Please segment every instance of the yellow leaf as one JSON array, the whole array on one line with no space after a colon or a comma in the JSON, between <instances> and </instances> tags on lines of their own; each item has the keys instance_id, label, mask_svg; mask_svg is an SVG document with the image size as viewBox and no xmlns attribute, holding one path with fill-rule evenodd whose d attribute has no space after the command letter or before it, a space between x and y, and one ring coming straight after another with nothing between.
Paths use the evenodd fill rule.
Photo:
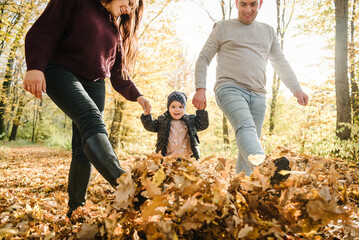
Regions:
<instances>
[{"instance_id":1,"label":"yellow leaf","mask_svg":"<svg viewBox=\"0 0 359 240\"><path fill-rule=\"evenodd\" d=\"M0 230L0 237L3 237L11 235L15 235L17 233L16 229L8 228L3 228L1 229Z\"/></svg>"},{"instance_id":2,"label":"yellow leaf","mask_svg":"<svg viewBox=\"0 0 359 240\"><path fill-rule=\"evenodd\" d=\"M248 235L253 229L253 227L252 226L248 226L248 224L244 224L246 225L238 232L238 236L236 236L240 239L241 238L246 238Z\"/></svg>"},{"instance_id":3,"label":"yellow leaf","mask_svg":"<svg viewBox=\"0 0 359 240\"><path fill-rule=\"evenodd\" d=\"M144 209L142 212L142 219L145 220L151 216L162 214L165 210L165 208L160 208L162 207L166 207L168 203L167 201L167 197L165 196L156 196Z\"/></svg>"},{"instance_id":4,"label":"yellow leaf","mask_svg":"<svg viewBox=\"0 0 359 240\"><path fill-rule=\"evenodd\" d=\"M181 217L183 215L188 211L189 211L193 210L196 205L197 205L197 201L199 201L195 198L197 197L191 196L193 197L188 198L181 208L179 210L177 213L177 215Z\"/></svg>"},{"instance_id":5,"label":"yellow leaf","mask_svg":"<svg viewBox=\"0 0 359 240\"><path fill-rule=\"evenodd\" d=\"M116 192L114 193L115 197L114 207L118 209L126 209L132 204L135 193L135 184L134 184L131 176L130 173L124 173L126 174L122 174L118 181L120 183L119 184L116 189Z\"/></svg>"},{"instance_id":6,"label":"yellow leaf","mask_svg":"<svg viewBox=\"0 0 359 240\"><path fill-rule=\"evenodd\" d=\"M92 225L85 223L81 228L81 230L77 235L78 238L81 239L93 239L95 238L96 230L96 225Z\"/></svg>"},{"instance_id":7,"label":"yellow leaf","mask_svg":"<svg viewBox=\"0 0 359 240\"><path fill-rule=\"evenodd\" d=\"M197 181L199 179L197 177L190 175L184 172L183 171L183 175L189 179L189 180L193 181Z\"/></svg>"},{"instance_id":8,"label":"yellow leaf","mask_svg":"<svg viewBox=\"0 0 359 240\"><path fill-rule=\"evenodd\" d=\"M146 197L153 198L156 196L161 195L161 189L157 187L157 184L153 181L147 178L141 180L141 182L146 190L145 191L141 193L141 195Z\"/></svg>"},{"instance_id":9,"label":"yellow leaf","mask_svg":"<svg viewBox=\"0 0 359 240\"><path fill-rule=\"evenodd\" d=\"M146 155L148 159L157 160L163 159L163 157L161 153L162 152L156 153L154 152L150 154L146 154Z\"/></svg>"},{"instance_id":10,"label":"yellow leaf","mask_svg":"<svg viewBox=\"0 0 359 240\"><path fill-rule=\"evenodd\" d=\"M162 182L166 179L166 175L164 171L163 172L163 167L162 167L154 174L153 179L153 180L157 186L161 185Z\"/></svg>"}]
</instances>

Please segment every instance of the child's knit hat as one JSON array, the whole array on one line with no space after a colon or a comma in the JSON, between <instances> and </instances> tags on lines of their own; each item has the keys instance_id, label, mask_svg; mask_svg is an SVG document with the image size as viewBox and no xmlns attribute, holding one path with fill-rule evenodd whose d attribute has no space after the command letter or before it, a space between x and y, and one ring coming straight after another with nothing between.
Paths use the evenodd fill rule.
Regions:
<instances>
[{"instance_id":1,"label":"child's knit hat","mask_svg":"<svg viewBox=\"0 0 359 240\"><path fill-rule=\"evenodd\" d=\"M173 101L177 101L181 103L185 109L186 107L187 95L186 97L185 93L179 91L175 91L170 94L169 93L167 104L167 109L169 109L169 107Z\"/></svg>"}]
</instances>

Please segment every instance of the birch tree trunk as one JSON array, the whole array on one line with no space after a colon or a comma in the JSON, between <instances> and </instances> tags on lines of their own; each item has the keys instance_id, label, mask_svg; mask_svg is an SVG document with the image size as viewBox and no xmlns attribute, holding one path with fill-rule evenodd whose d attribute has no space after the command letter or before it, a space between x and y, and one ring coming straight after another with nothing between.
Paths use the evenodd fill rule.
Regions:
<instances>
[{"instance_id":1,"label":"birch tree trunk","mask_svg":"<svg viewBox=\"0 0 359 240\"><path fill-rule=\"evenodd\" d=\"M42 107L43 101L42 99L40 100L35 100L35 107L33 113L34 113L32 121L32 137L31 139L33 143L36 143L38 139L38 128L39 124L42 120Z\"/></svg>"},{"instance_id":2,"label":"birch tree trunk","mask_svg":"<svg viewBox=\"0 0 359 240\"><path fill-rule=\"evenodd\" d=\"M284 48L284 39L287 28L291 21L293 15L296 2L296 0L291 1L291 9L288 9L289 3L287 0L276 0L277 18L277 34L280 39L280 44L282 52ZM276 73L274 72L273 78L272 89L272 96L270 104L269 130L269 134L272 134L274 131L276 119L277 107L280 85L280 79ZM286 13L290 10L289 16L286 21ZM282 12L281 8L283 8Z\"/></svg>"}]
</instances>

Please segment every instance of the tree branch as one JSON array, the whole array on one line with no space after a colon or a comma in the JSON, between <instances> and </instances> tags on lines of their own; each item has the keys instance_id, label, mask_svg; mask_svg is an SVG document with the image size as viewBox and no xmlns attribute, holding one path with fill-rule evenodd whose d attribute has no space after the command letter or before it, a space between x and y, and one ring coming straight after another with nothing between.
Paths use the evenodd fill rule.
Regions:
<instances>
[{"instance_id":1,"label":"tree branch","mask_svg":"<svg viewBox=\"0 0 359 240\"><path fill-rule=\"evenodd\" d=\"M213 22L217 22L216 21L212 16L207 9L203 7L203 4L199 4L196 2L192 2L198 6L207 13L207 14Z\"/></svg>"},{"instance_id":2,"label":"tree branch","mask_svg":"<svg viewBox=\"0 0 359 240\"><path fill-rule=\"evenodd\" d=\"M157 15L152 18L148 23L148 24L145 25L144 29L138 38L139 39L141 38L146 31L150 24L164 12L164 10L168 5L171 1L171 0L167 2L157 14Z\"/></svg>"}]
</instances>

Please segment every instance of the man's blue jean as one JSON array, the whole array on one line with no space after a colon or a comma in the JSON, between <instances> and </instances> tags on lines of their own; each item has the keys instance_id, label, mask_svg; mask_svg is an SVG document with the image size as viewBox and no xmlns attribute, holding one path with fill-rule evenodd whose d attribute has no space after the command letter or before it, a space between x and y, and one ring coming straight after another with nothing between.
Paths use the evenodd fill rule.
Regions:
<instances>
[{"instance_id":1,"label":"man's blue jean","mask_svg":"<svg viewBox=\"0 0 359 240\"><path fill-rule=\"evenodd\" d=\"M263 125L266 107L266 99L252 91L250 91L235 85L225 85L216 90L216 99L217 103L231 124L234 129L238 149L239 153L236 165L236 174L244 171L248 177L252 172L254 165L248 161L248 156L254 154L260 154L264 155L264 151L260 142L261 131Z\"/></svg>"}]
</instances>

